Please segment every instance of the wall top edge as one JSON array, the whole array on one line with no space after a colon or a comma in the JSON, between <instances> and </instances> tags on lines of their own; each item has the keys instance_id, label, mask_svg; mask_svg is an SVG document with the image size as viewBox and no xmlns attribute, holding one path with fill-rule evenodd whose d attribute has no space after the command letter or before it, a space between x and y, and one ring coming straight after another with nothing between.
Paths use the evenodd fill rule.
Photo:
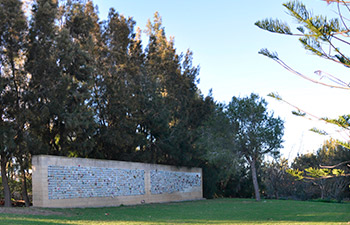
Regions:
<instances>
[{"instance_id":1,"label":"wall top edge","mask_svg":"<svg viewBox=\"0 0 350 225\"><path fill-rule=\"evenodd\" d=\"M99 159L88 158L70 157L50 155L45 155L42 154L38 155L33 155L32 158L33 163L39 161L42 166L43 164L50 165L62 165L62 163L67 164L67 166L71 165L75 165L78 160L82 167L83 166L90 166L103 167L107 165L105 164L124 165L128 164L133 166L134 167L148 167L151 169L157 169L166 168L170 169L190 171L197 172L202 172L202 168L196 167L187 167L159 164L144 163L140 162L124 161L113 160Z\"/></svg>"}]
</instances>

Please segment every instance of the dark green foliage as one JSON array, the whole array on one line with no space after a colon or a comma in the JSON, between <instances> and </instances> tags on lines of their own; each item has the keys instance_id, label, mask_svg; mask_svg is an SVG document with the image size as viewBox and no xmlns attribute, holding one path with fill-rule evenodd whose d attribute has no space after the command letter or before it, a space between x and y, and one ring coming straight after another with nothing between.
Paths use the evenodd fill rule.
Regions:
<instances>
[{"instance_id":1,"label":"dark green foliage","mask_svg":"<svg viewBox=\"0 0 350 225\"><path fill-rule=\"evenodd\" d=\"M217 104L209 118L199 130L200 135L196 145L203 153L203 158L208 161L210 173L215 173L215 179L211 180L209 192L215 190L216 196L237 197L252 197L254 192L257 200L260 200L260 196L258 183L261 182L261 166L265 155L270 154L274 156L278 155L281 146L283 133L283 121L279 118L274 118L273 113L267 112L267 102L256 94L252 94L248 97L242 98L233 97L231 102L227 105Z\"/></svg>"},{"instance_id":2,"label":"dark green foliage","mask_svg":"<svg viewBox=\"0 0 350 225\"><path fill-rule=\"evenodd\" d=\"M156 13L154 23L149 22L149 43L144 53L142 49L139 31L134 32L135 21L120 15L113 9L111 9L107 21L103 22L100 47L96 57L100 59L99 74L94 77L95 83L93 98L94 109L98 124L97 132L95 136L96 144L94 153L96 157L102 158L182 165L199 165L199 157L193 144L197 134L195 130L205 119L208 112L207 108L211 102L206 100L198 93L197 82L198 68L192 68L192 53L188 52L183 56L176 54L172 41L168 41L161 23L161 17Z\"/></svg>"},{"instance_id":3,"label":"dark green foliage","mask_svg":"<svg viewBox=\"0 0 350 225\"><path fill-rule=\"evenodd\" d=\"M242 185L243 174L241 174L241 170L248 171L244 167L244 162L239 155L239 152L234 143L234 134L230 121L225 112L226 106L220 103L213 106L213 110L209 119L203 124L199 130L199 137L196 142L196 147L203 153L202 158L208 162L204 166L204 181L210 181L208 182L204 182L204 191L206 197L215 196L236 197L237 191ZM244 190L250 191L251 189L245 187ZM210 192L213 195L209 195Z\"/></svg>"},{"instance_id":4,"label":"dark green foliage","mask_svg":"<svg viewBox=\"0 0 350 225\"><path fill-rule=\"evenodd\" d=\"M281 20L266 19L265 20L259 21L258 21L254 24L259 27L268 31L277 33L284 34L292 35L290 28L286 23L279 21Z\"/></svg>"},{"instance_id":5,"label":"dark green foliage","mask_svg":"<svg viewBox=\"0 0 350 225\"><path fill-rule=\"evenodd\" d=\"M26 132L25 123L25 90L27 83L27 77L23 67L24 62L23 55L26 51L25 47L26 41L25 37L27 30L27 24L22 8L22 2L14 0L2 0L0 3L0 85L1 104L0 109L0 136L1 142L0 146L1 166L1 171L2 181L4 188L5 206L11 206L10 201L10 191L6 171L6 166L12 157L19 157L21 152L26 150L22 148L25 141L24 137Z\"/></svg>"},{"instance_id":6,"label":"dark green foliage","mask_svg":"<svg viewBox=\"0 0 350 225\"><path fill-rule=\"evenodd\" d=\"M132 18L126 18L111 8L107 21L100 21L92 1L73 0L69 1L39 0L33 2L31 16L27 19L21 10L21 1L2 0L0 4L0 35L1 67L0 88L1 94L0 145L2 177L7 184L5 173L13 167L7 161L13 161L20 166L13 172L21 176L24 191L32 154L51 154L75 157L86 157L171 164L181 166L204 166L206 162L200 149L195 144L200 135L199 128L212 112L213 102L211 97L204 98L197 87L199 68L192 65L192 52L177 54L174 41L167 38L158 12L153 21L148 24L149 42L144 50L141 40L141 31L133 31L136 23ZM10 191L7 187L7 197L10 197Z\"/></svg>"},{"instance_id":7,"label":"dark green foliage","mask_svg":"<svg viewBox=\"0 0 350 225\"><path fill-rule=\"evenodd\" d=\"M267 102L254 93L250 97L240 98L233 97L227 108L227 115L233 127L235 146L250 166L254 187L256 200L260 201L260 195L259 191L257 169L264 155L269 154L275 157L279 154L279 150L282 146L282 139L284 126L283 121L279 118L274 118L273 113L269 113L267 110Z\"/></svg>"}]
</instances>

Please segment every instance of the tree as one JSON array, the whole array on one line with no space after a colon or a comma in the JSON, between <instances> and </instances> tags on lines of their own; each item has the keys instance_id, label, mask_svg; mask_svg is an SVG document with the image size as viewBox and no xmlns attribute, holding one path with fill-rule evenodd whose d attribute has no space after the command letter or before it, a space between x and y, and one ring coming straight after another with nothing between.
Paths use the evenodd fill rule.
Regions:
<instances>
[{"instance_id":1,"label":"tree","mask_svg":"<svg viewBox=\"0 0 350 225\"><path fill-rule=\"evenodd\" d=\"M199 72L199 68L192 65L192 52L188 51L184 54L177 54L173 38L167 39L160 15L155 13L153 22L148 21L147 28L147 34L149 37L149 42L145 50L146 54L144 68L145 75L150 81L151 85L149 88L151 94L145 102L146 109L145 120L140 124L141 130L147 133L147 145L141 147L147 149L144 153L149 162L188 166L193 166L198 163L198 153L194 145L197 137L196 130L206 118L211 99L206 99L201 95L197 86L198 82L197 76Z\"/></svg>"},{"instance_id":2,"label":"tree","mask_svg":"<svg viewBox=\"0 0 350 225\"><path fill-rule=\"evenodd\" d=\"M50 154L74 157L88 157L172 164L186 166L199 166L207 162L201 158L201 148L197 147L196 142L200 135L200 128L211 112L213 101L211 96L204 98L197 86L198 80L199 68L192 65L192 52L177 54L173 38L167 39L158 12L153 22L148 23L149 42L145 50L141 44L141 31L134 32L135 21L118 14L115 10L111 9L107 20L100 22L92 1L76 0L63 1L49 0L37 0L32 2L32 13L26 18L21 9L22 3L16 0L0 0L0 104L0 146L1 170L5 195L6 206L10 205L11 193L7 175L11 170L19 174L22 180L23 198L29 206L26 178L30 167L31 154Z\"/></svg>"},{"instance_id":3,"label":"tree","mask_svg":"<svg viewBox=\"0 0 350 225\"><path fill-rule=\"evenodd\" d=\"M208 185L204 186L205 189L211 189L212 192L217 192L214 194L219 194L218 191L225 191L231 178L240 176L241 164L240 162L242 158L234 146L234 134L229 120L225 112L226 105L220 103L216 104L213 103L209 117L201 126L198 130L199 136L195 143L196 147L202 152L202 157L206 162L206 171L212 170L208 172L216 173L215 176L205 177L207 179L211 179Z\"/></svg>"},{"instance_id":4,"label":"tree","mask_svg":"<svg viewBox=\"0 0 350 225\"><path fill-rule=\"evenodd\" d=\"M283 140L282 139L284 126L283 121L279 118L274 118L273 113L267 112L267 102L255 94L251 94L250 97L239 98L233 97L227 108L227 115L233 127L235 136L234 138L235 142L235 146L245 159L250 166L256 200L260 202L260 195L258 182L257 167L264 155L269 154L273 156L277 156L282 145Z\"/></svg>"},{"instance_id":5,"label":"tree","mask_svg":"<svg viewBox=\"0 0 350 225\"><path fill-rule=\"evenodd\" d=\"M39 144L33 153L36 154L40 153L51 154L60 152L57 143L57 129L53 129L59 125L58 112L62 107L57 100L58 96L64 93L60 88L60 78L57 62L59 62L57 52L56 43L56 37L58 30L56 23L58 7L57 1L43 0L39 0L34 3L32 11L33 15L31 19L28 37L28 48L25 67L31 77L29 84L27 96L29 116L28 120L30 125L30 129L38 140Z\"/></svg>"},{"instance_id":6,"label":"tree","mask_svg":"<svg viewBox=\"0 0 350 225\"><path fill-rule=\"evenodd\" d=\"M294 33L288 24L280 20L267 19L255 22L255 24L262 29L275 33L291 36L297 36L303 47L309 52L324 59L329 60L345 67L349 68L350 64L350 60L346 53L343 49L350 45L348 40L349 26L345 13L350 13L350 5L348 1L340 0L325 0L329 4L337 4L338 14L338 18L328 20L326 16L319 15L315 15L302 3L298 1L291 1L284 4L283 5L291 16L295 19L300 26L297 28L298 32ZM278 57L277 53L273 53L266 49L262 49L259 53L264 55L272 59L281 65L289 71L309 81L322 85L335 88L350 90L349 84L328 73L318 70L315 73L320 76L327 78L328 82L324 82L305 75L295 70ZM346 137L346 141L340 140L336 141L345 147L350 149L350 115L342 115L335 119L325 118L320 118L293 105L298 111L292 113L296 115L305 117L307 116L321 120L339 127L343 132ZM336 169L328 167L329 170L313 170L313 175L321 174L326 177L341 176L350 176L350 175L342 172ZM322 135L328 132L316 128L312 128L311 130ZM271 92L270 96L278 100L285 101L278 95ZM349 163L348 159L344 159L340 166Z\"/></svg>"},{"instance_id":7,"label":"tree","mask_svg":"<svg viewBox=\"0 0 350 225\"><path fill-rule=\"evenodd\" d=\"M138 91L139 85L136 80L141 76L140 67L143 63L142 55L140 61L135 60L134 51L141 46L135 47L135 35L134 31L135 21L131 18L127 18L119 14L112 8L109 13L107 21L105 21L103 26L102 41L103 50L100 53L100 62L103 66L100 77L97 79L98 83L99 93L95 95L97 98L99 109L97 112L99 117L99 137L101 150L104 156L111 159L131 160L133 158L137 144L138 135L136 131L138 126L139 110L141 109L138 104L140 95Z\"/></svg>"},{"instance_id":8,"label":"tree","mask_svg":"<svg viewBox=\"0 0 350 225\"><path fill-rule=\"evenodd\" d=\"M25 37L27 30L27 25L22 6L22 2L15 0L1 0L0 3L0 85L1 104L0 111L1 115L0 119L1 141L0 147L1 165L1 171L2 183L4 187L5 206L11 206L11 193L8 184L8 178L6 172L8 163L18 149L20 149L24 141L25 126L26 120L24 114L25 108L24 99L24 95L26 88L26 74L23 67L24 61L24 56Z\"/></svg>"},{"instance_id":9,"label":"tree","mask_svg":"<svg viewBox=\"0 0 350 225\"><path fill-rule=\"evenodd\" d=\"M321 148L315 153L306 154L299 156L295 158L292 164L292 170L288 171L300 180L318 187L319 189L321 199L332 198L341 201L343 197L344 192L346 188L350 183L349 179L344 176L340 176L346 169L346 165L340 165L343 159L350 159L350 150L340 145L333 139L325 142ZM330 168L325 168L317 169L321 165L339 165L340 168L331 170ZM339 175L335 173L340 173Z\"/></svg>"},{"instance_id":10,"label":"tree","mask_svg":"<svg viewBox=\"0 0 350 225\"><path fill-rule=\"evenodd\" d=\"M61 93L54 96L57 106L55 114L56 118L52 130L55 135L55 142L57 149L66 155L85 157L89 156L94 149L94 143L93 136L96 129L92 106L91 95L93 83L93 73L95 72L94 53L94 36L99 34L94 33L95 23L94 19L96 16L90 1L86 3L81 3L84 1L68 1L64 6L64 12L60 19L65 21L60 28L55 38L58 61L58 84L55 85L59 87Z\"/></svg>"},{"instance_id":11,"label":"tree","mask_svg":"<svg viewBox=\"0 0 350 225\"><path fill-rule=\"evenodd\" d=\"M202 158L206 160L208 165L212 166L215 170L217 174L213 177L210 185L217 187L217 194L223 194L228 192L233 193L238 191L234 191L239 189L240 182L235 182L236 187L233 188L236 190L228 190L228 184L233 180L241 180L241 170L244 169L244 160L235 146L235 133L234 133L229 119L225 111L227 106L220 103L218 103L212 106L212 111L209 116L208 120L204 122L199 130L199 137L196 142L196 147L199 148L203 155Z\"/></svg>"},{"instance_id":12,"label":"tree","mask_svg":"<svg viewBox=\"0 0 350 225\"><path fill-rule=\"evenodd\" d=\"M29 120L30 129L40 144L35 153L78 156L85 157L93 150L94 142L92 138L95 131L93 110L91 110L92 75L94 68L91 62L93 58L92 52L93 44L91 34L94 27L89 4L84 5L78 1L69 1L63 6L59 7L57 1L38 0L33 7L33 15L30 28L26 68L31 76L29 84L28 98L30 115Z\"/></svg>"},{"instance_id":13,"label":"tree","mask_svg":"<svg viewBox=\"0 0 350 225\"><path fill-rule=\"evenodd\" d=\"M287 171L289 169L288 160L284 159L285 158L281 158L275 160L271 162L264 162L263 169L263 184L265 188L266 194L269 197L273 197L277 199L281 197L288 197L292 195L292 191L293 187L294 179Z\"/></svg>"}]
</instances>

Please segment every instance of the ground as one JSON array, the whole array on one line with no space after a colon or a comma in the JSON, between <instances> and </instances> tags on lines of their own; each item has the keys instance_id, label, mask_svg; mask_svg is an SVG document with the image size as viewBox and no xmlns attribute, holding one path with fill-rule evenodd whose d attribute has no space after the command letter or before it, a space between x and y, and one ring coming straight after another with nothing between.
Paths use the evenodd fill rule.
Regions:
<instances>
[{"instance_id":1,"label":"ground","mask_svg":"<svg viewBox=\"0 0 350 225\"><path fill-rule=\"evenodd\" d=\"M65 215L65 213L52 211L50 210L33 207L0 207L0 213L11 214L31 215Z\"/></svg>"}]
</instances>

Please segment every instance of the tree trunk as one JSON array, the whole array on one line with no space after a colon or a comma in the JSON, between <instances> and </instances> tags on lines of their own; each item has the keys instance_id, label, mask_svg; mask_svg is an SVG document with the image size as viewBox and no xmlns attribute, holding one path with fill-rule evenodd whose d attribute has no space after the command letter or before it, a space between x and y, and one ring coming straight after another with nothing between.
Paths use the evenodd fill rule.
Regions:
<instances>
[{"instance_id":1,"label":"tree trunk","mask_svg":"<svg viewBox=\"0 0 350 225\"><path fill-rule=\"evenodd\" d=\"M253 184L254 188L256 201L260 201L261 200L260 196L258 183L256 169L256 160L253 158L250 162L251 169L252 175Z\"/></svg>"},{"instance_id":2,"label":"tree trunk","mask_svg":"<svg viewBox=\"0 0 350 225\"><path fill-rule=\"evenodd\" d=\"M22 195L23 199L25 202L25 206L28 207L30 206L30 201L28 196L27 185L26 173L24 169L22 169L22 176L23 174L22 181Z\"/></svg>"},{"instance_id":3,"label":"tree trunk","mask_svg":"<svg viewBox=\"0 0 350 225\"><path fill-rule=\"evenodd\" d=\"M276 199L278 200L279 198L278 191L276 190L275 189L274 194Z\"/></svg>"},{"instance_id":4,"label":"tree trunk","mask_svg":"<svg viewBox=\"0 0 350 225\"><path fill-rule=\"evenodd\" d=\"M7 159L2 154L1 157L1 170L2 184L4 189L4 193L5 207L10 207L12 206L11 201L11 194L9 186L8 181L6 170Z\"/></svg>"}]
</instances>

